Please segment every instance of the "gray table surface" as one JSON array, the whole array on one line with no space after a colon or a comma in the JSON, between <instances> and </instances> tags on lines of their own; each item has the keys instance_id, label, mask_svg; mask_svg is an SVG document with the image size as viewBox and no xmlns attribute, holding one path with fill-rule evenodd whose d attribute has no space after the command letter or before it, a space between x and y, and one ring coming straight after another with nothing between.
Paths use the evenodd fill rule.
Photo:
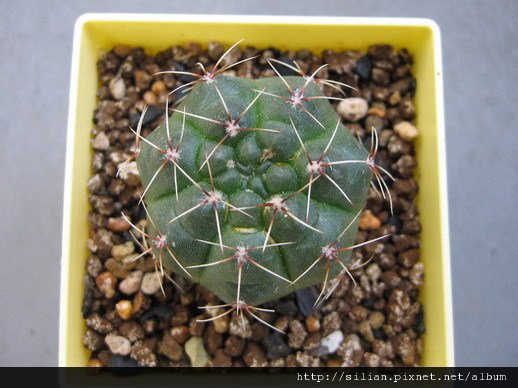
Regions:
<instances>
[{"instance_id":1,"label":"gray table surface","mask_svg":"<svg viewBox=\"0 0 518 388\"><path fill-rule=\"evenodd\" d=\"M434 19L441 27L443 42L446 124L455 334L455 353L457 366L518 366L518 293L517 226L518 164L514 155L518 146L518 70L518 1L336 1L332 0L188 1L156 0L152 2L91 0L87 1L18 1L0 0L0 128L3 133L0 142L0 264L0 366L57 366L61 228L68 94L73 27L76 17L86 12L192 13L412 17L424 17Z\"/></svg>"}]
</instances>

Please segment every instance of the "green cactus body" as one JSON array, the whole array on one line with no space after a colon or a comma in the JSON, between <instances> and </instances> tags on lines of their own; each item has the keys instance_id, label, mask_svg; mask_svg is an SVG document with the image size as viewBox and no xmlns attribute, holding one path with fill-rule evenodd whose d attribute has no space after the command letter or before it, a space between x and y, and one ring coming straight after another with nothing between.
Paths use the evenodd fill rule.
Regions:
<instances>
[{"instance_id":1,"label":"green cactus body","mask_svg":"<svg viewBox=\"0 0 518 388\"><path fill-rule=\"evenodd\" d=\"M316 84L302 77L269 78L254 80L219 75L211 82L199 82L175 110L168 122L155 129L143 142L137 161L143 185L146 189L145 198L151 225L149 235L154 237L153 246L163 254L164 266L185 277L190 276L227 303L242 303L253 306L277 299L295 290L320 283L335 276L349 264L351 250L341 249L353 245L357 227L357 215L364 206L372 174L366 163L344 163L328 164L333 162L367 160L367 151L339 122L339 118Z\"/></svg>"}]
</instances>

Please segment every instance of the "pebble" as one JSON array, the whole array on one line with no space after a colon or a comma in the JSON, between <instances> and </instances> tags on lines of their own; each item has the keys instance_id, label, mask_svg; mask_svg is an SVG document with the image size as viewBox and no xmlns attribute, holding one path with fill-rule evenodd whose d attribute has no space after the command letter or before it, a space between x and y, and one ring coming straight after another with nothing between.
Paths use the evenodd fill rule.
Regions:
<instances>
[{"instance_id":1,"label":"pebble","mask_svg":"<svg viewBox=\"0 0 518 388\"><path fill-rule=\"evenodd\" d=\"M212 360L210 360L210 366L219 367L231 367L232 365L232 359L222 350L224 349L217 349Z\"/></svg>"},{"instance_id":2,"label":"pebble","mask_svg":"<svg viewBox=\"0 0 518 388\"><path fill-rule=\"evenodd\" d=\"M141 281L143 276L143 272L139 270L130 273L125 279L120 282L119 286L119 290L123 293L127 295L131 295L137 292L140 286Z\"/></svg>"},{"instance_id":3,"label":"pebble","mask_svg":"<svg viewBox=\"0 0 518 388\"><path fill-rule=\"evenodd\" d=\"M173 338L178 344L183 345L191 336L190 332L188 327L184 325L179 325L171 328L170 333Z\"/></svg>"},{"instance_id":4,"label":"pebble","mask_svg":"<svg viewBox=\"0 0 518 388\"><path fill-rule=\"evenodd\" d=\"M155 120L163 113L160 108L159 108L155 105L150 105L147 110L142 122L142 125L145 126L149 124ZM130 126L133 128L137 128L138 123L140 119L141 113L137 112L131 116L130 119Z\"/></svg>"},{"instance_id":5,"label":"pebble","mask_svg":"<svg viewBox=\"0 0 518 388\"><path fill-rule=\"evenodd\" d=\"M423 284L424 274L424 263L420 262L414 265L411 270L409 276L409 280L417 287L422 285Z\"/></svg>"},{"instance_id":6,"label":"pebble","mask_svg":"<svg viewBox=\"0 0 518 388\"><path fill-rule=\"evenodd\" d=\"M340 329L342 323L342 319L341 318L337 311L334 311L324 317L322 325L323 327L323 335L327 335L335 331Z\"/></svg>"},{"instance_id":7,"label":"pebble","mask_svg":"<svg viewBox=\"0 0 518 388\"><path fill-rule=\"evenodd\" d=\"M114 258L118 258L121 259L130 255L135 252L135 247L133 242L129 241L125 242L125 243L117 245L113 245L112 249L111 250L111 254Z\"/></svg>"},{"instance_id":8,"label":"pebble","mask_svg":"<svg viewBox=\"0 0 518 388\"><path fill-rule=\"evenodd\" d=\"M118 354L124 356L130 354L131 350L131 343L127 338L111 333L105 337L105 341L110 351L114 354Z\"/></svg>"},{"instance_id":9,"label":"pebble","mask_svg":"<svg viewBox=\"0 0 518 388\"><path fill-rule=\"evenodd\" d=\"M100 174L96 174L90 178L87 183L87 187L88 191L92 194L99 194L104 187L104 183L102 178Z\"/></svg>"},{"instance_id":10,"label":"pebble","mask_svg":"<svg viewBox=\"0 0 518 388\"><path fill-rule=\"evenodd\" d=\"M167 90L167 88L163 81L159 80L153 83L151 87L151 91L156 94L159 95L166 92Z\"/></svg>"},{"instance_id":11,"label":"pebble","mask_svg":"<svg viewBox=\"0 0 518 388\"><path fill-rule=\"evenodd\" d=\"M115 354L110 357L109 366L111 367L114 374L132 374L137 372L130 368L140 367L137 361L130 357L124 357L120 355Z\"/></svg>"},{"instance_id":12,"label":"pebble","mask_svg":"<svg viewBox=\"0 0 518 388\"><path fill-rule=\"evenodd\" d=\"M229 333L237 336L243 338L249 338L252 336L252 332L250 323L247 317L243 316L243 319L237 317L235 314L230 321Z\"/></svg>"},{"instance_id":13,"label":"pebble","mask_svg":"<svg viewBox=\"0 0 518 388\"><path fill-rule=\"evenodd\" d=\"M158 103L158 99L155 93L151 91L148 91L144 93L143 98L147 105L155 105Z\"/></svg>"},{"instance_id":14,"label":"pebble","mask_svg":"<svg viewBox=\"0 0 518 388\"><path fill-rule=\"evenodd\" d=\"M358 327L358 331L363 337L367 342L371 343L375 338L373 331L371 326L367 320L364 320L359 323L357 327Z\"/></svg>"},{"instance_id":15,"label":"pebble","mask_svg":"<svg viewBox=\"0 0 518 388\"><path fill-rule=\"evenodd\" d=\"M243 352L246 344L244 339L234 335L230 335L225 341L224 345L224 349L225 353L229 355L229 356L236 357L240 356Z\"/></svg>"},{"instance_id":16,"label":"pebble","mask_svg":"<svg viewBox=\"0 0 518 388\"><path fill-rule=\"evenodd\" d=\"M156 317L162 319L167 319L171 316L172 312L172 310L171 306L164 304L157 304L152 307L143 314L141 320L144 321L151 318ZM142 295L142 293L138 293L137 295Z\"/></svg>"},{"instance_id":17,"label":"pebble","mask_svg":"<svg viewBox=\"0 0 518 388\"><path fill-rule=\"evenodd\" d=\"M224 316L212 321L215 331L218 333L226 333L229 329L229 320L228 316ZM213 310L217 310L215 309L210 309Z\"/></svg>"},{"instance_id":18,"label":"pebble","mask_svg":"<svg viewBox=\"0 0 518 388\"><path fill-rule=\"evenodd\" d=\"M192 337L185 343L185 351L190 359L192 367L204 367L209 360L209 356L207 352L204 347L203 339L199 337Z\"/></svg>"},{"instance_id":19,"label":"pebble","mask_svg":"<svg viewBox=\"0 0 518 388\"><path fill-rule=\"evenodd\" d=\"M281 300L275 302L274 306L274 310L279 314L280 314L292 317L293 316L298 312L297 307L294 301L290 299L290 300L285 301Z\"/></svg>"},{"instance_id":20,"label":"pebble","mask_svg":"<svg viewBox=\"0 0 518 388\"><path fill-rule=\"evenodd\" d=\"M84 337L83 338L83 344L90 350L94 352L100 350L103 346L103 337L95 332L95 331L88 329L85 333Z\"/></svg>"},{"instance_id":21,"label":"pebble","mask_svg":"<svg viewBox=\"0 0 518 388\"><path fill-rule=\"evenodd\" d=\"M288 335L288 343L291 348L296 349L300 349L302 346L307 335L306 330L301 322L297 320L290 321L290 332Z\"/></svg>"},{"instance_id":22,"label":"pebble","mask_svg":"<svg viewBox=\"0 0 518 388\"><path fill-rule=\"evenodd\" d=\"M372 64L369 57L366 55L360 58L356 63L355 72L359 75L361 79L366 80L369 78L372 67Z\"/></svg>"},{"instance_id":23,"label":"pebble","mask_svg":"<svg viewBox=\"0 0 518 388\"><path fill-rule=\"evenodd\" d=\"M334 354L338 349L344 339L344 336L341 330L336 330L321 340L320 345L322 347L325 349L325 355Z\"/></svg>"},{"instance_id":24,"label":"pebble","mask_svg":"<svg viewBox=\"0 0 518 388\"><path fill-rule=\"evenodd\" d=\"M142 341L137 341L132 347L131 351L130 356L137 361L140 366L147 367L157 367L157 357L147 345Z\"/></svg>"},{"instance_id":25,"label":"pebble","mask_svg":"<svg viewBox=\"0 0 518 388\"><path fill-rule=\"evenodd\" d=\"M125 264L120 261L113 258L109 258L104 264L106 269L114 276L119 279L124 279L128 277L132 268L134 267L136 263L131 263Z\"/></svg>"},{"instance_id":26,"label":"pebble","mask_svg":"<svg viewBox=\"0 0 518 388\"><path fill-rule=\"evenodd\" d=\"M125 97L126 93L126 86L124 81L122 77L118 76L116 76L111 80L109 84L109 88L110 92L115 100L120 100Z\"/></svg>"},{"instance_id":27,"label":"pebble","mask_svg":"<svg viewBox=\"0 0 518 388\"><path fill-rule=\"evenodd\" d=\"M380 219L375 216L370 210L365 210L362 214L360 218L359 224L359 228L362 230L366 230L367 231L379 229L381 227L381 223Z\"/></svg>"},{"instance_id":28,"label":"pebble","mask_svg":"<svg viewBox=\"0 0 518 388\"><path fill-rule=\"evenodd\" d=\"M199 319L203 319L206 318L202 315L198 315L200 316L194 317L189 324L189 331L192 336L196 336L201 337L204 331L205 327L206 324L204 322L200 322L196 321Z\"/></svg>"},{"instance_id":29,"label":"pebble","mask_svg":"<svg viewBox=\"0 0 518 388\"><path fill-rule=\"evenodd\" d=\"M341 101L340 102L337 107L337 111L342 117L351 122L356 122L363 118L367 115L368 109L368 103L365 99L358 97L352 97Z\"/></svg>"},{"instance_id":30,"label":"pebble","mask_svg":"<svg viewBox=\"0 0 518 388\"><path fill-rule=\"evenodd\" d=\"M310 333L312 333L316 332L320 330L320 321L313 315L311 315L307 317L305 322L307 331Z\"/></svg>"},{"instance_id":31,"label":"pebble","mask_svg":"<svg viewBox=\"0 0 518 388\"><path fill-rule=\"evenodd\" d=\"M132 316L132 305L131 301L127 300L121 300L115 305L117 313L122 319L127 320Z\"/></svg>"},{"instance_id":32,"label":"pebble","mask_svg":"<svg viewBox=\"0 0 518 388\"><path fill-rule=\"evenodd\" d=\"M96 284L98 288L101 292L107 299L112 299L115 295L115 290L117 279L112 273L105 271L98 275L95 279Z\"/></svg>"},{"instance_id":33,"label":"pebble","mask_svg":"<svg viewBox=\"0 0 518 388\"><path fill-rule=\"evenodd\" d=\"M119 218L109 217L107 226L110 231L121 233L122 232L128 231L131 227L131 226L124 218L120 217Z\"/></svg>"},{"instance_id":34,"label":"pebble","mask_svg":"<svg viewBox=\"0 0 518 388\"><path fill-rule=\"evenodd\" d=\"M245 364L249 367L267 367L268 363L266 356L262 348L257 344L253 342L249 342L246 347L243 357Z\"/></svg>"},{"instance_id":35,"label":"pebble","mask_svg":"<svg viewBox=\"0 0 518 388\"><path fill-rule=\"evenodd\" d=\"M372 311L369 315L368 320L370 325L373 329L377 329L382 327L382 326L385 322L385 318L383 313L379 311Z\"/></svg>"},{"instance_id":36,"label":"pebble","mask_svg":"<svg viewBox=\"0 0 518 388\"><path fill-rule=\"evenodd\" d=\"M206 350L209 354L214 354L215 351L222 346L223 342L223 338L222 334L216 332L213 325L208 325L203 335L204 342L204 346Z\"/></svg>"},{"instance_id":37,"label":"pebble","mask_svg":"<svg viewBox=\"0 0 518 388\"><path fill-rule=\"evenodd\" d=\"M362 360L364 352L361 347L360 338L355 334L349 334L344 341L337 351L337 354L343 358L343 367L355 367L359 366Z\"/></svg>"},{"instance_id":38,"label":"pebble","mask_svg":"<svg viewBox=\"0 0 518 388\"><path fill-rule=\"evenodd\" d=\"M120 172L120 178L129 186L134 187L140 184L141 181L137 165L138 164L134 161L127 163L122 163L117 166Z\"/></svg>"},{"instance_id":39,"label":"pebble","mask_svg":"<svg viewBox=\"0 0 518 388\"><path fill-rule=\"evenodd\" d=\"M137 322L133 321L125 321L120 325L118 329L121 335L128 339L133 343L137 341L145 338L145 332L142 326L140 326Z\"/></svg>"},{"instance_id":40,"label":"pebble","mask_svg":"<svg viewBox=\"0 0 518 388\"><path fill-rule=\"evenodd\" d=\"M364 362L367 367L379 367L380 365L381 360L379 355L370 352L366 352L364 355Z\"/></svg>"},{"instance_id":41,"label":"pebble","mask_svg":"<svg viewBox=\"0 0 518 388\"><path fill-rule=\"evenodd\" d=\"M301 313L306 317L314 313L314 307L313 307L318 296L318 292L315 287L309 287L295 292L298 306Z\"/></svg>"},{"instance_id":42,"label":"pebble","mask_svg":"<svg viewBox=\"0 0 518 388\"><path fill-rule=\"evenodd\" d=\"M183 349L174 339L170 334L171 333L166 332L166 333L162 339L158 344L158 352L164 355L173 361L180 361L182 357L183 353Z\"/></svg>"},{"instance_id":43,"label":"pebble","mask_svg":"<svg viewBox=\"0 0 518 388\"><path fill-rule=\"evenodd\" d=\"M279 333L275 332L270 334L263 338L262 343L266 350L266 354L267 358L271 360L274 359L286 356L292 352L291 348L286 344L283 338Z\"/></svg>"},{"instance_id":44,"label":"pebble","mask_svg":"<svg viewBox=\"0 0 518 388\"><path fill-rule=\"evenodd\" d=\"M90 359L87 364L87 367L94 368L99 368L103 367L103 364L101 360L97 359Z\"/></svg>"},{"instance_id":45,"label":"pebble","mask_svg":"<svg viewBox=\"0 0 518 388\"><path fill-rule=\"evenodd\" d=\"M110 321L103 317L97 313L93 313L93 314L87 317L85 322L86 322L87 327L91 328L92 329L101 334L106 334L112 331L113 330L113 326Z\"/></svg>"},{"instance_id":46,"label":"pebble","mask_svg":"<svg viewBox=\"0 0 518 388\"><path fill-rule=\"evenodd\" d=\"M91 255L87 260L86 267L86 268L89 275L95 278L96 276L100 274L103 268L101 260L96 256Z\"/></svg>"},{"instance_id":47,"label":"pebble","mask_svg":"<svg viewBox=\"0 0 518 388\"><path fill-rule=\"evenodd\" d=\"M142 284L141 282L140 288L143 293L147 295L152 295L160 289L161 283L161 278L159 273L157 272L149 272L144 275L142 279Z\"/></svg>"},{"instance_id":48,"label":"pebble","mask_svg":"<svg viewBox=\"0 0 518 388\"><path fill-rule=\"evenodd\" d=\"M110 141L108 137L105 132L99 132L95 137L92 142L92 147L96 150L101 151L105 151L109 149L110 145Z\"/></svg>"},{"instance_id":49,"label":"pebble","mask_svg":"<svg viewBox=\"0 0 518 388\"><path fill-rule=\"evenodd\" d=\"M395 133L399 135L403 140L408 141L412 141L416 139L418 137L419 133L418 129L411 123L407 121L402 121L394 125L394 129Z\"/></svg>"}]
</instances>

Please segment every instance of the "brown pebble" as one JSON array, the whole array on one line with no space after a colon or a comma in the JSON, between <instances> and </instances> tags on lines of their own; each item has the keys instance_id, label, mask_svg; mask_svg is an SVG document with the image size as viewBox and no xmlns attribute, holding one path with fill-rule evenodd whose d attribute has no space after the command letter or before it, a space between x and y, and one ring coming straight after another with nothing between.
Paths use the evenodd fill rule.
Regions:
<instances>
[{"instance_id":1,"label":"brown pebble","mask_svg":"<svg viewBox=\"0 0 518 388\"><path fill-rule=\"evenodd\" d=\"M362 215L359 222L359 228L362 230L375 230L381 227L381 221L375 216L374 216L370 210L365 210L362 214Z\"/></svg>"},{"instance_id":2,"label":"brown pebble","mask_svg":"<svg viewBox=\"0 0 518 388\"><path fill-rule=\"evenodd\" d=\"M112 249L111 250L111 255L115 258L121 259L130 255L134 253L135 251L135 247L133 242L129 241L125 242L125 243L117 245L113 245Z\"/></svg>"},{"instance_id":3,"label":"brown pebble","mask_svg":"<svg viewBox=\"0 0 518 388\"><path fill-rule=\"evenodd\" d=\"M97 359L90 359L88 362L87 367L94 368L99 368L103 367L103 364L101 360Z\"/></svg>"},{"instance_id":4,"label":"brown pebble","mask_svg":"<svg viewBox=\"0 0 518 388\"><path fill-rule=\"evenodd\" d=\"M394 130L403 140L408 141L412 141L418 137L419 133L418 129L411 123L407 121L402 121L394 125Z\"/></svg>"},{"instance_id":5,"label":"brown pebble","mask_svg":"<svg viewBox=\"0 0 518 388\"><path fill-rule=\"evenodd\" d=\"M191 335L187 326L183 325L179 325L171 328L170 333L173 338L178 344L182 345L189 339Z\"/></svg>"},{"instance_id":6,"label":"brown pebble","mask_svg":"<svg viewBox=\"0 0 518 388\"><path fill-rule=\"evenodd\" d=\"M245 364L249 367L267 367L268 363L265 353L261 347L257 344L253 342L249 342L245 349L243 357Z\"/></svg>"},{"instance_id":7,"label":"brown pebble","mask_svg":"<svg viewBox=\"0 0 518 388\"><path fill-rule=\"evenodd\" d=\"M189 323L189 331L191 335L192 336L202 337L205 327L205 323L203 322L198 322L199 319L204 319L204 315L200 315L196 317Z\"/></svg>"},{"instance_id":8,"label":"brown pebble","mask_svg":"<svg viewBox=\"0 0 518 388\"><path fill-rule=\"evenodd\" d=\"M116 305L116 309L117 313L122 319L127 320L131 317L132 313L132 305L131 301L127 300L120 300Z\"/></svg>"},{"instance_id":9,"label":"brown pebble","mask_svg":"<svg viewBox=\"0 0 518 388\"><path fill-rule=\"evenodd\" d=\"M156 95L156 94L151 91L148 91L144 93L143 98L147 105L155 105L158 103L158 99Z\"/></svg>"},{"instance_id":10,"label":"brown pebble","mask_svg":"<svg viewBox=\"0 0 518 388\"><path fill-rule=\"evenodd\" d=\"M103 337L95 332L95 331L88 329L85 334L83 338L83 343L88 349L92 351L96 351L100 350L103 346Z\"/></svg>"},{"instance_id":11,"label":"brown pebble","mask_svg":"<svg viewBox=\"0 0 518 388\"><path fill-rule=\"evenodd\" d=\"M206 350L209 354L214 354L215 351L222 346L223 342L223 335L215 331L214 325L209 324L206 329L203 335L204 342L204 346Z\"/></svg>"},{"instance_id":12,"label":"brown pebble","mask_svg":"<svg viewBox=\"0 0 518 388\"><path fill-rule=\"evenodd\" d=\"M378 311L372 311L369 315L368 320L370 325L373 329L377 329L381 328L385 321L385 318L382 312Z\"/></svg>"},{"instance_id":13,"label":"brown pebble","mask_svg":"<svg viewBox=\"0 0 518 388\"><path fill-rule=\"evenodd\" d=\"M167 90L167 88L164 82L160 80L158 80L153 83L151 87L151 91L157 95L159 95L166 92Z\"/></svg>"},{"instance_id":14,"label":"brown pebble","mask_svg":"<svg viewBox=\"0 0 518 388\"><path fill-rule=\"evenodd\" d=\"M309 333L318 332L316 331L320 330L320 321L313 315L311 315L306 318L306 328Z\"/></svg>"},{"instance_id":15,"label":"brown pebble","mask_svg":"<svg viewBox=\"0 0 518 388\"><path fill-rule=\"evenodd\" d=\"M96 256L91 255L87 260L86 267L86 268L89 275L95 278L101 272L103 268L101 260Z\"/></svg>"},{"instance_id":16,"label":"brown pebble","mask_svg":"<svg viewBox=\"0 0 518 388\"><path fill-rule=\"evenodd\" d=\"M87 317L86 322L85 320L87 327L88 327L94 330L99 333L103 334L107 334L113 330L113 326L111 322L97 313L95 313Z\"/></svg>"},{"instance_id":17,"label":"brown pebble","mask_svg":"<svg viewBox=\"0 0 518 388\"><path fill-rule=\"evenodd\" d=\"M293 349L300 349L302 346L304 341L307 336L307 333L304 326L301 322L297 320L293 320L290 324L290 331L288 335L288 345Z\"/></svg>"},{"instance_id":18,"label":"brown pebble","mask_svg":"<svg viewBox=\"0 0 518 388\"><path fill-rule=\"evenodd\" d=\"M132 310L132 314L135 314L140 311L144 303L144 296L142 292L137 292L135 295L134 299L133 297Z\"/></svg>"},{"instance_id":19,"label":"brown pebble","mask_svg":"<svg viewBox=\"0 0 518 388\"><path fill-rule=\"evenodd\" d=\"M240 356L243 352L246 344L245 342L246 341L241 338L237 336L233 335L230 335L225 341L224 345L224 349L225 353L229 355L229 356L236 357Z\"/></svg>"},{"instance_id":20,"label":"brown pebble","mask_svg":"<svg viewBox=\"0 0 518 388\"><path fill-rule=\"evenodd\" d=\"M213 358L210 362L211 366L216 367L231 367L232 365L232 359L222 350L224 349L217 349L214 354Z\"/></svg>"},{"instance_id":21,"label":"brown pebble","mask_svg":"<svg viewBox=\"0 0 518 388\"><path fill-rule=\"evenodd\" d=\"M182 346L179 345L170 334L166 332L163 338L158 345L158 350L160 354L167 356L170 360L175 361L179 361L182 357L184 351Z\"/></svg>"},{"instance_id":22,"label":"brown pebble","mask_svg":"<svg viewBox=\"0 0 518 388\"><path fill-rule=\"evenodd\" d=\"M175 310L173 315L172 315L170 320L171 326L188 324L187 323L189 322L190 314L189 308L183 305L179 305L175 307Z\"/></svg>"},{"instance_id":23,"label":"brown pebble","mask_svg":"<svg viewBox=\"0 0 518 388\"><path fill-rule=\"evenodd\" d=\"M117 218L110 217L109 219L108 217L108 223L107 225L108 229L114 232L118 232L119 233L124 232L129 230L131 226L125 219L121 217Z\"/></svg>"},{"instance_id":24,"label":"brown pebble","mask_svg":"<svg viewBox=\"0 0 518 388\"><path fill-rule=\"evenodd\" d=\"M109 272L106 271L98 275L95 279L96 284L98 288L104 296L108 299L114 298L117 280L115 276Z\"/></svg>"},{"instance_id":25,"label":"brown pebble","mask_svg":"<svg viewBox=\"0 0 518 388\"><path fill-rule=\"evenodd\" d=\"M341 326L342 322L342 318L340 316L337 311L334 311L324 317L322 324L323 331L323 335L326 336L330 334L335 331L339 330Z\"/></svg>"},{"instance_id":26,"label":"brown pebble","mask_svg":"<svg viewBox=\"0 0 518 388\"><path fill-rule=\"evenodd\" d=\"M326 366L332 368L338 368L342 366L342 360L338 358L329 358L326 363Z\"/></svg>"},{"instance_id":27,"label":"brown pebble","mask_svg":"<svg viewBox=\"0 0 518 388\"><path fill-rule=\"evenodd\" d=\"M133 343L137 341L145 338L145 332L143 328L137 322L133 321L124 321L118 329L122 335L128 339Z\"/></svg>"}]
</instances>

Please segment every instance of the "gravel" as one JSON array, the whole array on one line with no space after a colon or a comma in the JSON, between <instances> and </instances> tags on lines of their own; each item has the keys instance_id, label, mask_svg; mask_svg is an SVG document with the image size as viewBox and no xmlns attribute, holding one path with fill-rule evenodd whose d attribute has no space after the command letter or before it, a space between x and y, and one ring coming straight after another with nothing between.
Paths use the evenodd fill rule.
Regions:
<instances>
[{"instance_id":1,"label":"gravel","mask_svg":"<svg viewBox=\"0 0 518 388\"><path fill-rule=\"evenodd\" d=\"M372 126L378 131L380 145L377 162L398 179L394 182L387 180L393 200L393 216L387 202L372 189L369 193L366 209L362 215L356 244L391 233L391 237L377 244L370 244L354 251L352 260L362 263L373 257L368 264L351 271L356 284L347 276L342 279L331 297L315 309L313 305L320 291L318 286L300 290L264 307L276 309L276 314L264 314L261 318L287 333L283 336L256 321L244 319L245 327L233 314L209 323L195 321L210 318L209 311L201 310L196 306L222 303L204 288L166 271L181 288L168 281L163 284L163 294L155 272L155 263L149 255L133 261L142 251L129 234L130 226L121 216L121 211L138 227L146 226L145 215L138 203L142 190L135 161L130 162L118 173L119 167L135 152L133 135L128 128L135 128L145 105L150 104L143 122L142 136L147 136L163 119L165 101L170 90L192 80L190 76L152 75L163 70L197 71L197 61L210 68L226 48L213 42L206 52L196 43L170 48L151 56L139 48L120 46L103 55L98 64L100 85L92 132L92 176L87 183L91 210L88 218L92 232L86 246L91 251L85 267L85 297L82 311L87 325L83 344L92 352L89 365L120 366L344 366L410 366L419 364L424 310L418 300L420 287L424 279L424 268L419 256L419 215L415 202L419 187L413 176L416 163L413 143L419 136L413 103L416 83L411 71L412 58L406 50L384 45L370 46L366 52L348 51L338 52L324 51L320 57L306 50L281 52L272 48L261 51L249 46L232 52L231 62L259 54L257 59L241 64L231 71L240 77L275 76L267 62L268 57L292 64L296 60L304 72L312 72L325 62L330 64L318 75L351 85L358 90L346 90L347 100L339 103L333 101L349 130L369 148ZM327 95L341 96L335 89L324 86ZM182 92L171 96L170 105L182 97ZM280 72L293 72L286 67L278 66Z\"/></svg>"}]
</instances>

